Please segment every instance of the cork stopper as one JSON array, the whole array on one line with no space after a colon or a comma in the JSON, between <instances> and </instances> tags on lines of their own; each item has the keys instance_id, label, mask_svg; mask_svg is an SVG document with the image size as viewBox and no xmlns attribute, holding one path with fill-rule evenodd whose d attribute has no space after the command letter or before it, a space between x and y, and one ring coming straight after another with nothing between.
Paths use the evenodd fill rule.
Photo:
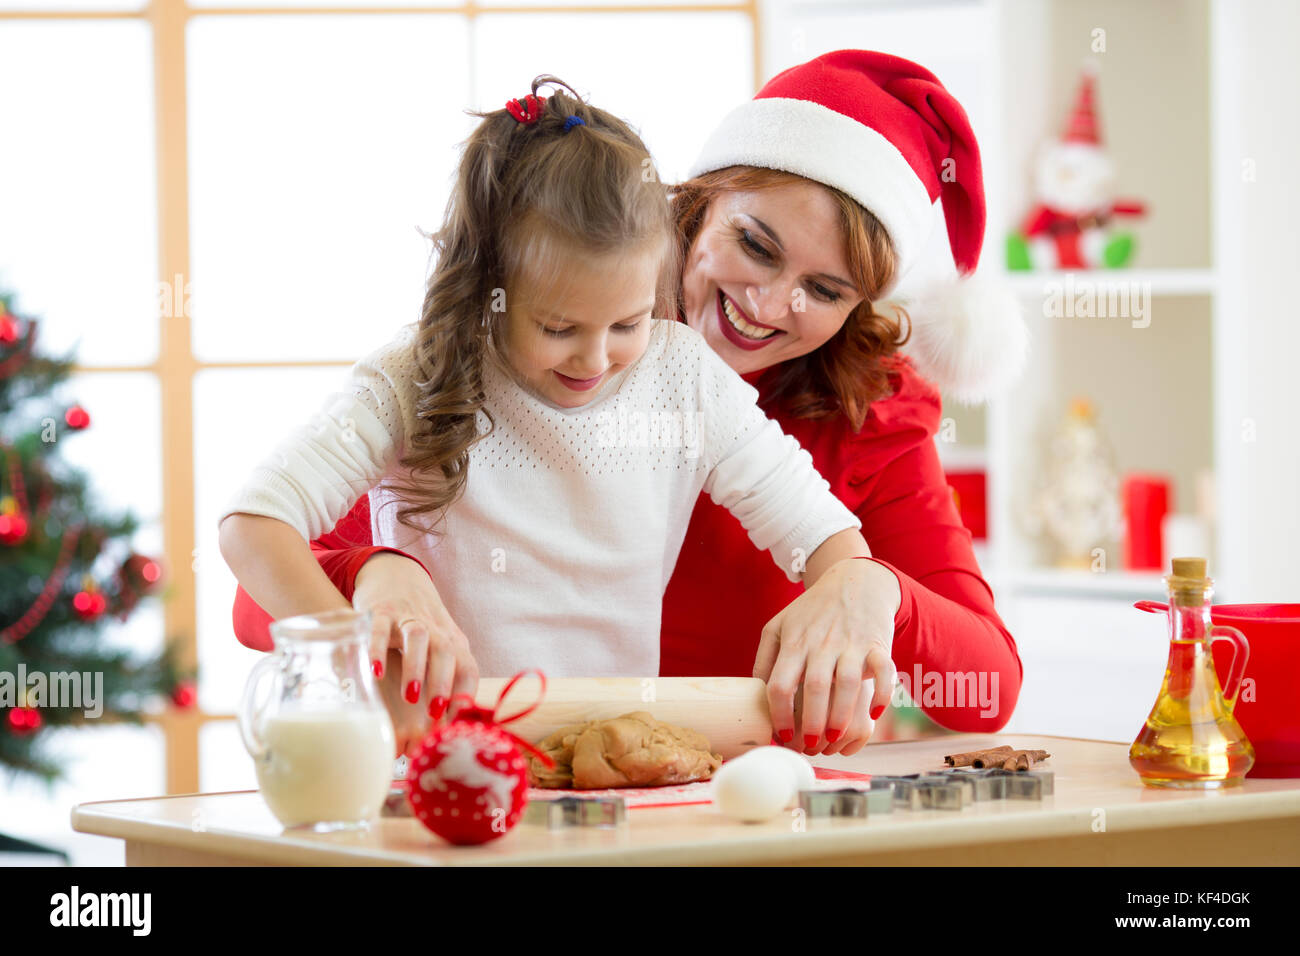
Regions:
<instances>
[{"instance_id":1,"label":"cork stopper","mask_svg":"<svg viewBox=\"0 0 1300 956\"><path fill-rule=\"evenodd\" d=\"M1174 577L1193 578L1205 578L1207 570L1207 562L1205 558L1194 557L1172 558L1172 573Z\"/></svg>"},{"instance_id":2,"label":"cork stopper","mask_svg":"<svg viewBox=\"0 0 1300 956\"><path fill-rule=\"evenodd\" d=\"M1207 575L1207 560L1202 557L1178 557L1172 559L1172 573L1165 578L1169 591L1171 603L1186 607L1194 607L1206 604L1212 591L1212 581Z\"/></svg>"}]
</instances>

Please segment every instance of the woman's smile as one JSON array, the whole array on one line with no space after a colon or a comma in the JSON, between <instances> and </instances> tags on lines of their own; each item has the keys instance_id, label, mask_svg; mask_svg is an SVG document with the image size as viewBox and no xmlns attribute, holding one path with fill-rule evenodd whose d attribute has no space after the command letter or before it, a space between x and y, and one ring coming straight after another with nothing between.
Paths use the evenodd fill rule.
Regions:
<instances>
[{"instance_id":1,"label":"woman's smile","mask_svg":"<svg viewBox=\"0 0 1300 956\"><path fill-rule=\"evenodd\" d=\"M720 330L731 342L741 348L752 350L760 349L785 335L784 331L755 321L729 296L719 288L717 296L717 313Z\"/></svg>"}]
</instances>

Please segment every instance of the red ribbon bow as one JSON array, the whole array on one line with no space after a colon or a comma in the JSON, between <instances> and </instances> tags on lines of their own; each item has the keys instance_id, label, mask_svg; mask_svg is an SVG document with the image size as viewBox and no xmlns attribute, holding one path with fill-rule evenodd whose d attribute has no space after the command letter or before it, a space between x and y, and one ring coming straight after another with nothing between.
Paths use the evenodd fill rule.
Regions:
<instances>
[{"instance_id":1,"label":"red ribbon bow","mask_svg":"<svg viewBox=\"0 0 1300 956\"><path fill-rule=\"evenodd\" d=\"M520 99L512 99L506 102L506 108L517 121L524 125L530 125L536 122L540 117L544 108L546 96L539 97L531 93Z\"/></svg>"},{"instance_id":2,"label":"red ribbon bow","mask_svg":"<svg viewBox=\"0 0 1300 956\"><path fill-rule=\"evenodd\" d=\"M526 741L500 726L522 718L533 712L540 704L545 693L546 679L544 673L536 669L528 669L518 673L502 688L496 704L490 710L478 706L472 696L464 692L453 695L450 704L462 698L467 702L467 706L457 710L455 719L476 720L496 725L519 746L539 759L547 767L553 769L555 765L553 759ZM538 699L530 706L519 712L504 718L497 718L496 712L512 687L524 676L529 673L535 673L541 681L541 692Z\"/></svg>"}]
</instances>

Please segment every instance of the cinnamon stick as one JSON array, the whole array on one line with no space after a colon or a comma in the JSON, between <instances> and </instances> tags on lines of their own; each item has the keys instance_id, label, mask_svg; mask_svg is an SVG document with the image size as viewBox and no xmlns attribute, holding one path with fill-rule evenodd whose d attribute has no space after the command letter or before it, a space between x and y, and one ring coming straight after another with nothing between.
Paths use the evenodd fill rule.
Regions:
<instances>
[{"instance_id":1,"label":"cinnamon stick","mask_svg":"<svg viewBox=\"0 0 1300 956\"><path fill-rule=\"evenodd\" d=\"M972 767L979 769L1002 766L1008 758L1013 758L1020 752L1010 748L1006 751L993 751L977 756L972 762Z\"/></svg>"},{"instance_id":2,"label":"cinnamon stick","mask_svg":"<svg viewBox=\"0 0 1300 956\"><path fill-rule=\"evenodd\" d=\"M982 765L973 762L987 754L991 756L998 754L1006 755L1013 752L1013 748L1007 745L997 747L944 756L945 765L952 767L973 766L978 767Z\"/></svg>"},{"instance_id":3,"label":"cinnamon stick","mask_svg":"<svg viewBox=\"0 0 1300 956\"><path fill-rule=\"evenodd\" d=\"M1045 759L1051 755L1043 750L1019 750L1012 753L1001 765L1002 769L1012 771L1025 771L1031 769L1034 763Z\"/></svg>"}]
</instances>

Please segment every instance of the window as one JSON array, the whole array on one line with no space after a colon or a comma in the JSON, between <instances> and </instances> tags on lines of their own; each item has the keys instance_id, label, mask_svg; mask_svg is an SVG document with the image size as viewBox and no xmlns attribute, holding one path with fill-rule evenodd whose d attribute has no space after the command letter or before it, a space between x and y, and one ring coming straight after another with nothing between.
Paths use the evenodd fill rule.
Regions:
<instances>
[{"instance_id":1,"label":"window","mask_svg":"<svg viewBox=\"0 0 1300 956\"><path fill-rule=\"evenodd\" d=\"M59 803L129 795L105 786L104 765L148 764L130 778L133 795L250 786L251 774L230 719L248 668L258 655L236 643L229 625L234 582L216 547L216 514L263 452L313 411L354 361L419 314L429 249L420 234L439 225L460 144L473 126L463 110L496 108L526 91L534 74L552 73L640 128L665 179L680 178L714 124L757 89L759 37L757 0L695 4L663 0L589 0L456 3L421 0L275 0L0 0L0 96L7 141L0 157L0 280L21 296L16 308L44 318L42 347L51 352L75 351L78 372L68 387L91 411L94 427L67 449L105 498L142 518L136 550L164 556L171 582L167 601L154 603L109 637L148 651L161 647L164 635L182 637L201 670L197 712L164 714L141 732L104 734L98 762L73 762ZM26 834L54 845L71 845L64 805Z\"/></svg>"}]
</instances>

